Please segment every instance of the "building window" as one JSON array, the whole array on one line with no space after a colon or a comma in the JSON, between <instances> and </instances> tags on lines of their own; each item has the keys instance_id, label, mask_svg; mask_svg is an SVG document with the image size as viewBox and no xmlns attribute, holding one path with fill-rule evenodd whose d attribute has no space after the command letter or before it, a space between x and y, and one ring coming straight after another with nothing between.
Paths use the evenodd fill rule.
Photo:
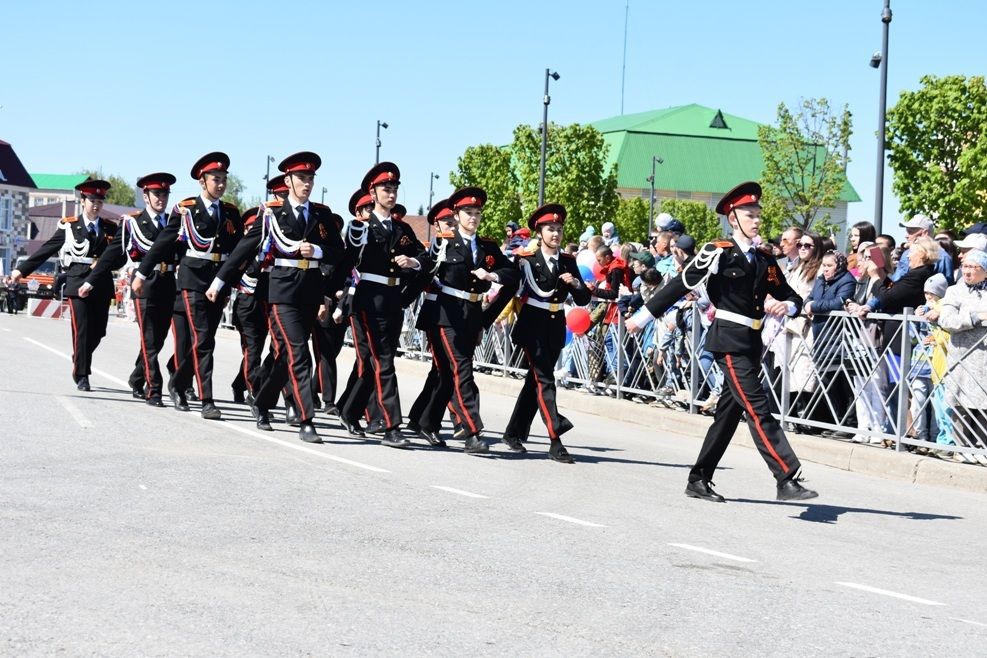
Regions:
<instances>
[{"instance_id":1,"label":"building window","mask_svg":"<svg viewBox=\"0 0 987 658\"><path fill-rule=\"evenodd\" d=\"M9 231L12 229L13 217L13 199L9 196L0 197L0 231Z\"/></svg>"}]
</instances>

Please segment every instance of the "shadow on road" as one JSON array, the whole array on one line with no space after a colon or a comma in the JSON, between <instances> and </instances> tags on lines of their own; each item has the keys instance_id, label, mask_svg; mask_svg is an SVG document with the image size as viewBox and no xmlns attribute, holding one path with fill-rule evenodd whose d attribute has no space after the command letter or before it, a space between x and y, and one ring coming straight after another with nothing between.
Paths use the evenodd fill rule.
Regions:
<instances>
[{"instance_id":1,"label":"shadow on road","mask_svg":"<svg viewBox=\"0 0 987 658\"><path fill-rule=\"evenodd\" d=\"M777 501L745 499L728 499L729 502L781 506L796 508L804 508L798 515L791 518L818 523L835 523L841 515L849 513L862 514L869 514L898 517L909 520L925 521L932 520L959 520L965 518L953 515L912 512L904 512L867 508L839 506L800 502Z\"/></svg>"}]
</instances>

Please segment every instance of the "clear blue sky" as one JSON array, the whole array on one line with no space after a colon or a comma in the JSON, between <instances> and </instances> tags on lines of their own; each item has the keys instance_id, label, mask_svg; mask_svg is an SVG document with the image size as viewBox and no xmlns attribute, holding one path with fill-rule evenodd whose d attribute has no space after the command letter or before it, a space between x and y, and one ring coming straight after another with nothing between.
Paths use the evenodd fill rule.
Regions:
<instances>
[{"instance_id":1,"label":"clear blue sky","mask_svg":"<svg viewBox=\"0 0 987 658\"><path fill-rule=\"evenodd\" d=\"M388 121L380 157L397 162L402 170L402 201L412 212L427 201L430 172L440 173L436 199L451 192L447 177L464 148L474 143L508 143L515 124L540 122L544 68L558 70L563 77L552 85L551 121L587 122L620 114L625 0L570 2L311 2L71 2L11 0L4 6L3 83L0 93L0 138L11 143L30 172L64 173L95 167L133 181L144 173L165 169L179 176L178 198L198 191L187 173L195 158L214 148L230 153L233 171L247 181L247 197L262 195L266 155L279 159L296 150L316 150L325 160L316 185L327 187L326 202L341 212L373 159L376 120ZM850 220L872 219L879 75L867 62L881 44L881 0L649 2L630 0L624 110L629 113L695 102L761 122L773 122L777 103L824 96L837 106L848 103L855 117L849 177L864 201L851 205ZM889 65L889 106L903 89L916 89L922 74L983 75L987 69L983 32L987 9L974 1L893 0ZM896 224L899 216L887 172L885 226Z\"/></svg>"}]
</instances>

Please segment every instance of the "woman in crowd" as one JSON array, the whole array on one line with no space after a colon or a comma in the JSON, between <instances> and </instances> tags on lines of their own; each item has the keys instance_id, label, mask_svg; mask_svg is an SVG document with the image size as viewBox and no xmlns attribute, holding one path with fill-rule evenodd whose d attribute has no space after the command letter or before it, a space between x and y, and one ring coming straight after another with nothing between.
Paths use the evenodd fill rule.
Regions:
<instances>
[{"instance_id":1,"label":"woman in crowd","mask_svg":"<svg viewBox=\"0 0 987 658\"><path fill-rule=\"evenodd\" d=\"M848 240L848 269L851 271L858 267L857 261L859 254L859 249L861 244L867 242L874 243L877 235L875 226L871 223L866 221L862 221L854 224L849 231Z\"/></svg>"},{"instance_id":2,"label":"woman in crowd","mask_svg":"<svg viewBox=\"0 0 987 658\"><path fill-rule=\"evenodd\" d=\"M987 386L984 382L984 374L987 369L987 253L975 249L966 253L961 268L963 280L948 288L942 303L938 324L949 333L948 368L945 380L948 397L954 409L954 439L959 446L987 448ZM987 465L987 456L966 454L965 459Z\"/></svg>"}]
</instances>

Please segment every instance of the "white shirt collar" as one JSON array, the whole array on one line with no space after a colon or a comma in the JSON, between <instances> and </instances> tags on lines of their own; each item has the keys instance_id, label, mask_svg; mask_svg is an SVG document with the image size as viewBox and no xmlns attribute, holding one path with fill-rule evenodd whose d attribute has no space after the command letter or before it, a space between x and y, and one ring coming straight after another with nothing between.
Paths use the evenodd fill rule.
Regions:
<instances>
[{"instance_id":1,"label":"white shirt collar","mask_svg":"<svg viewBox=\"0 0 987 658\"><path fill-rule=\"evenodd\" d=\"M306 213L306 218L308 217L310 212L310 208L309 201L303 203L298 200L294 198L289 194L287 201L297 218L297 208L299 205L303 207Z\"/></svg>"},{"instance_id":2,"label":"white shirt collar","mask_svg":"<svg viewBox=\"0 0 987 658\"><path fill-rule=\"evenodd\" d=\"M98 222L98 214L96 218L89 218L83 211L82 216L83 220L87 229Z\"/></svg>"},{"instance_id":3,"label":"white shirt collar","mask_svg":"<svg viewBox=\"0 0 987 658\"><path fill-rule=\"evenodd\" d=\"M205 194L201 194L200 197L207 209L211 206L218 206L219 200L212 201L207 198Z\"/></svg>"},{"instance_id":4,"label":"white shirt collar","mask_svg":"<svg viewBox=\"0 0 987 658\"><path fill-rule=\"evenodd\" d=\"M373 210L372 213L381 222L389 221L391 220L391 216L389 215L385 216L381 216L376 210Z\"/></svg>"},{"instance_id":5,"label":"white shirt collar","mask_svg":"<svg viewBox=\"0 0 987 658\"><path fill-rule=\"evenodd\" d=\"M740 251L746 254L749 253L753 245L753 243L745 238L742 234L739 235L735 234L734 239Z\"/></svg>"}]
</instances>

